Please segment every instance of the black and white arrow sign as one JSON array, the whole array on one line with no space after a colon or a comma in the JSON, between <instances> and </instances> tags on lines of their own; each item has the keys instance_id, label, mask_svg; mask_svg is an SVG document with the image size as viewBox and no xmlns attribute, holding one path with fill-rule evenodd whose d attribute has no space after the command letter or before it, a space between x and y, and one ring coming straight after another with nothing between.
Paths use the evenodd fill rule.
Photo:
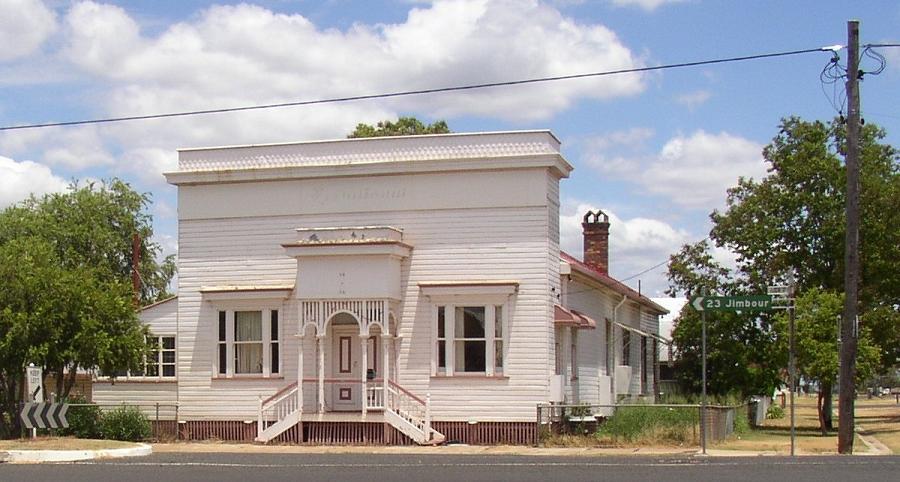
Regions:
<instances>
[{"instance_id":1,"label":"black and white arrow sign","mask_svg":"<svg viewBox=\"0 0 900 482\"><path fill-rule=\"evenodd\" d=\"M26 428L65 428L69 426L66 417L68 405L64 404L40 402L42 403L26 403L23 408L20 417Z\"/></svg>"}]
</instances>

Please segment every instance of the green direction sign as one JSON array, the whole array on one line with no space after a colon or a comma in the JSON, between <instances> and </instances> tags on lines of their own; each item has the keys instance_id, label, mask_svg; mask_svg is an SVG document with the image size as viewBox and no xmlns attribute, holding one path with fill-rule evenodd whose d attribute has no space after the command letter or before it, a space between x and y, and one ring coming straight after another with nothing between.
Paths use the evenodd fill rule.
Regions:
<instances>
[{"instance_id":1,"label":"green direction sign","mask_svg":"<svg viewBox=\"0 0 900 482\"><path fill-rule=\"evenodd\" d=\"M700 311L768 311L773 309L772 302L772 296L768 295L752 295L748 296L700 296L696 297L691 300L691 305L695 310Z\"/></svg>"}]
</instances>

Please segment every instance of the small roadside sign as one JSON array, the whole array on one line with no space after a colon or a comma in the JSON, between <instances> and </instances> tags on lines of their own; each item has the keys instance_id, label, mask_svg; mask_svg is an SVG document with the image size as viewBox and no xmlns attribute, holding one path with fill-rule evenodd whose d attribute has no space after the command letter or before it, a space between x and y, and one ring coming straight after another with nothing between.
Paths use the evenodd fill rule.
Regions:
<instances>
[{"instance_id":1,"label":"small roadside sign","mask_svg":"<svg viewBox=\"0 0 900 482\"><path fill-rule=\"evenodd\" d=\"M26 369L26 388L28 392L26 396L29 397L33 401L43 401L43 388L42 383L43 379L41 367L29 366Z\"/></svg>"},{"instance_id":2,"label":"small roadside sign","mask_svg":"<svg viewBox=\"0 0 900 482\"><path fill-rule=\"evenodd\" d=\"M772 296L768 295L750 295L748 296L699 296L692 299L690 304L696 310L701 312L708 311L769 311L773 309Z\"/></svg>"}]
</instances>

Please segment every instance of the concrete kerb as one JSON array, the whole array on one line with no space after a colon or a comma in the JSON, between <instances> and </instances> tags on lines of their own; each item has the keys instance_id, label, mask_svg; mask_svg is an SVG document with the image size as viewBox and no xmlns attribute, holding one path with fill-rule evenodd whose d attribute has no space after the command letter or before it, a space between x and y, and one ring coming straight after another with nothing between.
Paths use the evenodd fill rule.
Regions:
<instances>
[{"instance_id":1,"label":"concrete kerb","mask_svg":"<svg viewBox=\"0 0 900 482\"><path fill-rule=\"evenodd\" d=\"M111 449L87 450L14 450L0 451L0 461L11 463L33 463L56 462L69 462L107 458L115 458L145 456L152 454L152 446L147 444L138 444L134 447Z\"/></svg>"}]
</instances>

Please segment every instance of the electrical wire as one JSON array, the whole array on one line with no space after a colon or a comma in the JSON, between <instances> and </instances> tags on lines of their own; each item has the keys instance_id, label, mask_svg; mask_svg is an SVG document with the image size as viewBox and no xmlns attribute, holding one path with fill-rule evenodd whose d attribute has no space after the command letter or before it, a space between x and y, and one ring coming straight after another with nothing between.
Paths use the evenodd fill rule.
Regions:
<instances>
[{"instance_id":1,"label":"electrical wire","mask_svg":"<svg viewBox=\"0 0 900 482\"><path fill-rule=\"evenodd\" d=\"M0 127L0 131L69 126L179 117L300 106L304 106L358 101L471 90L567 80L646 72L717 64L798 55L826 51L822 48L814 48L743 56L677 63L654 66L557 76L465 85L413 90L374 94L339 97L247 106L152 114L57 122L7 126Z\"/></svg>"}]
</instances>

